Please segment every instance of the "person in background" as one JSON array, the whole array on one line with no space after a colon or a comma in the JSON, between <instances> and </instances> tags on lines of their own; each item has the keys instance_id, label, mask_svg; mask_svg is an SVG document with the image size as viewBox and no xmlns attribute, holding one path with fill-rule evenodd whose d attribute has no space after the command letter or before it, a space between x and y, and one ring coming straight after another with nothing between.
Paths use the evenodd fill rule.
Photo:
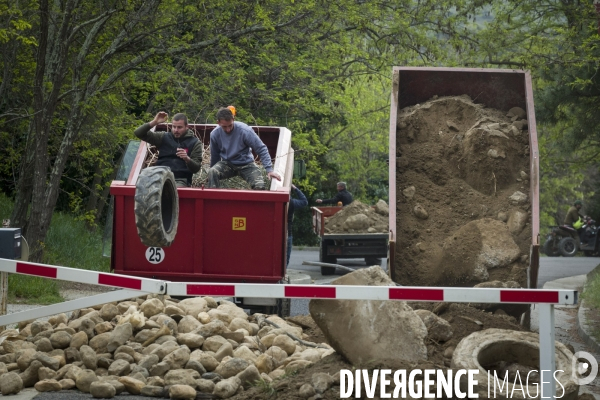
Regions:
<instances>
[{"instance_id":1,"label":"person in background","mask_svg":"<svg viewBox=\"0 0 600 400\"><path fill-rule=\"evenodd\" d=\"M167 121L168 114L162 111L157 113L153 120L138 127L134 132L137 137L157 147L158 151L158 159L156 163L157 166L169 166L174 175L177 187L187 187L191 186L193 174L199 171L201 166L203 153L203 145L194 134L192 130L188 129L188 121L185 114L179 113L174 115L171 126L172 132L158 131L151 131L152 128Z\"/></svg>"},{"instance_id":2,"label":"person in background","mask_svg":"<svg viewBox=\"0 0 600 400\"><path fill-rule=\"evenodd\" d=\"M582 226L576 227L573 225L579 221L584 217L580 214L579 210L580 211L582 207L582 201L580 200L576 200L573 205L569 209L566 216L564 221L564 225L566 225L576 228L574 229L578 229Z\"/></svg>"},{"instance_id":3,"label":"person in background","mask_svg":"<svg viewBox=\"0 0 600 400\"><path fill-rule=\"evenodd\" d=\"M566 216L564 221L564 225L567 225L574 228L579 236L579 232L578 232L581 228L583 224L583 217L579 212L583 205L581 200L576 200L573 204L569 209ZM578 239L580 238L575 238Z\"/></svg>"},{"instance_id":4,"label":"person in background","mask_svg":"<svg viewBox=\"0 0 600 400\"><path fill-rule=\"evenodd\" d=\"M317 199L315 203L322 204L335 204L337 205L339 201L343 207L353 202L353 198L351 194L347 191L345 182L337 182L337 188L338 192L333 198L327 199Z\"/></svg>"},{"instance_id":5,"label":"person in background","mask_svg":"<svg viewBox=\"0 0 600 400\"><path fill-rule=\"evenodd\" d=\"M297 209L308 206L308 201L306 197L296 186L292 184L290 194L290 200L288 208L288 231L287 254L287 259L286 266L289 265L290 256L293 243L292 230L292 226L294 217L294 213ZM298 197L297 199L291 197L294 191Z\"/></svg>"},{"instance_id":6,"label":"person in background","mask_svg":"<svg viewBox=\"0 0 600 400\"><path fill-rule=\"evenodd\" d=\"M219 188L221 180L240 175L254 189L265 190L265 183L261 171L254 162L252 150L257 153L269 177L281 181L280 175L273 171L272 161L266 146L252 129L246 124L235 120L235 107L231 107L218 109L216 118L219 126L211 132L210 141L211 158L207 184L207 188Z\"/></svg>"}]
</instances>

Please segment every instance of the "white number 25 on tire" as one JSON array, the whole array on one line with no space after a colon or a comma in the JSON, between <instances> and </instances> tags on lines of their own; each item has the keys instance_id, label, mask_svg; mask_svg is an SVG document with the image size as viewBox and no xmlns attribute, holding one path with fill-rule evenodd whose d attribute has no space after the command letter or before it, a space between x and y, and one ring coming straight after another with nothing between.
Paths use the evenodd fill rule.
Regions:
<instances>
[{"instance_id":1,"label":"white number 25 on tire","mask_svg":"<svg viewBox=\"0 0 600 400\"><path fill-rule=\"evenodd\" d=\"M148 261L153 264L157 264L162 262L163 261L165 257L165 253L163 249L159 247L150 247L146 250L145 254L147 261Z\"/></svg>"}]
</instances>

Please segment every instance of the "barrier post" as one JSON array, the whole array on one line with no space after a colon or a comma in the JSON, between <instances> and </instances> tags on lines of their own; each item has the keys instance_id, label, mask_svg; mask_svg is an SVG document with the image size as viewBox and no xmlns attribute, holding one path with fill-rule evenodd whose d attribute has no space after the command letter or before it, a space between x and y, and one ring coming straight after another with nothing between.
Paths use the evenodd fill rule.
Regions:
<instances>
[{"instance_id":1,"label":"barrier post","mask_svg":"<svg viewBox=\"0 0 600 400\"><path fill-rule=\"evenodd\" d=\"M555 325L554 304L538 304L539 310L539 340L540 364L541 394L540 398L556 398L556 386L554 378L555 364ZM548 374L544 374L544 371L548 371Z\"/></svg>"}]
</instances>

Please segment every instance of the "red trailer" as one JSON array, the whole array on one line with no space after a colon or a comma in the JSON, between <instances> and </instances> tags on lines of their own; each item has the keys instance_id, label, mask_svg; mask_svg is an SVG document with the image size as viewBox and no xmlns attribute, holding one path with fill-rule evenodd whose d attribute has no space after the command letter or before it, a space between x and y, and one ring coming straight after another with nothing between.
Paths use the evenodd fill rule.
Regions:
<instances>
[{"instance_id":1,"label":"red trailer","mask_svg":"<svg viewBox=\"0 0 600 400\"><path fill-rule=\"evenodd\" d=\"M134 212L134 199L138 177L150 158L149 144L141 142L131 169L126 179L113 181L109 192L114 196L114 205L111 268L115 273L174 281L262 283L281 283L286 276L287 215L294 154L291 148L291 132L283 127L253 127L267 147L273 161L274 171L280 174L282 181L272 180L270 190L260 191L227 189L177 188L179 208L177 233L171 247L146 247L139 239ZM190 124L190 128L204 144L208 144L211 132L217 125ZM244 303L249 306L256 305L266 306L275 305L252 298L253 303ZM165 131L167 127L159 125L156 129Z\"/></svg>"},{"instance_id":2,"label":"red trailer","mask_svg":"<svg viewBox=\"0 0 600 400\"><path fill-rule=\"evenodd\" d=\"M388 247L389 233L325 233L325 218L331 217L343 208L342 206L325 206L323 207L311 207L313 232L320 237L319 261L322 263L332 264L336 264L338 258L364 258L366 265L380 265L380 258L388 257ZM325 266L321 266L321 275L331 275L335 273L335 267Z\"/></svg>"}]
</instances>

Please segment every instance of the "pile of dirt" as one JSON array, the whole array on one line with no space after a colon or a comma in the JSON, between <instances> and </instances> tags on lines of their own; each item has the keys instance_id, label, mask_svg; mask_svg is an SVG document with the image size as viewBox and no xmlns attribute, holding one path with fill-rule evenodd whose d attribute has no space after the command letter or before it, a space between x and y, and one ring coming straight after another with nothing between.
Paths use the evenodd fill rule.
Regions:
<instances>
[{"instance_id":1,"label":"pile of dirt","mask_svg":"<svg viewBox=\"0 0 600 400\"><path fill-rule=\"evenodd\" d=\"M405 285L471 286L486 281L515 281L526 288L526 272L531 239L529 189L529 139L525 111L517 107L508 112L487 108L465 95L435 98L427 102L399 110L396 142L397 238L394 276L396 281Z\"/></svg>"},{"instance_id":2,"label":"pile of dirt","mask_svg":"<svg viewBox=\"0 0 600 400\"><path fill-rule=\"evenodd\" d=\"M477 331L490 328L495 328L522 331L523 329L514 318L500 312L494 314L482 311L464 304L434 303L408 303L415 309L426 309L434 312L451 324L454 335L452 339L444 343L438 342L427 338L428 360L418 363L407 363L399 369L407 369L407 377L411 370L438 369L446 370L450 369L450 361L454 349L461 339ZM298 371L296 375L284 376L271 382L253 387L231 398L236 400L249 399L272 399L289 400L301 398L299 394L300 387L311 382L311 378L318 373L326 373L337 378L341 369L351 370L361 367L372 369L387 367L383 365L353 366L336 353ZM315 323L310 316L299 316L286 319L291 323L298 323L303 326L306 340L318 343L323 342L324 337ZM339 379L331 387L322 394L322 399L340 399Z\"/></svg>"},{"instance_id":3,"label":"pile of dirt","mask_svg":"<svg viewBox=\"0 0 600 400\"><path fill-rule=\"evenodd\" d=\"M376 206L370 206L356 200L344 207L334 215L325 219L325 233L387 233L389 224L388 218L389 212L387 208L387 204L381 199Z\"/></svg>"}]
</instances>

